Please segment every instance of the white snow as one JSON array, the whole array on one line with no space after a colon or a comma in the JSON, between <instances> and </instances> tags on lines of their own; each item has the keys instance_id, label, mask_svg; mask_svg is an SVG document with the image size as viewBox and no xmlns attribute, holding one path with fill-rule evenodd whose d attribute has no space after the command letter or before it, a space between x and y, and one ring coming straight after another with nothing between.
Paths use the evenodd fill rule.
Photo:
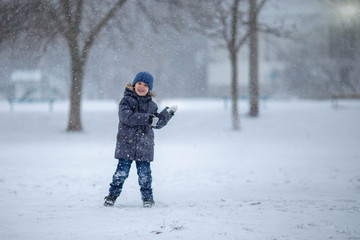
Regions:
<instances>
[{"instance_id":1,"label":"white snow","mask_svg":"<svg viewBox=\"0 0 360 240\"><path fill-rule=\"evenodd\" d=\"M246 116L247 102L240 101L242 131L231 131L230 107L225 108L223 100L210 99L194 100L168 99L159 104L160 109L177 103L179 107L173 120L164 128L155 132L156 138L155 160L152 164L154 194L156 206L150 209L142 208L134 163L122 194L113 208L103 207L103 198L107 195L109 185L117 163L113 157L117 127L117 103L109 101L97 102L84 101L82 118L85 131L80 134L70 134L65 132L68 115L68 103L55 102L53 112L48 112L47 104L27 104L15 106L15 111L11 113L7 101L0 102L0 239L8 240L31 239L43 240L56 239L204 239L208 240L227 239L360 239L360 101L341 101L337 109L332 108L330 101L281 101L269 100L261 105L261 116L255 120Z\"/></svg>"}]
</instances>

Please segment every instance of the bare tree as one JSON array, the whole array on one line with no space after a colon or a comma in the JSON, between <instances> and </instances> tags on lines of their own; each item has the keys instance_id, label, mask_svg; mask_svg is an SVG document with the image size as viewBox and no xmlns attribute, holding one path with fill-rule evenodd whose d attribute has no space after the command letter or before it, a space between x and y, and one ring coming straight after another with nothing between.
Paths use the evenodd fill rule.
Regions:
<instances>
[{"instance_id":1,"label":"bare tree","mask_svg":"<svg viewBox=\"0 0 360 240\"><path fill-rule=\"evenodd\" d=\"M228 49L231 61L232 71L232 103L233 101L232 112L233 117L232 120L233 128L236 130L240 128L240 122L237 102L238 98L238 54L240 47L244 44L247 37L248 37L248 32L243 36L239 36L238 29L239 21L238 23L238 19L243 14L239 12L239 4L240 0L234 0L231 11L231 31L229 37L225 31L224 34L224 38L228 45L227 49ZM223 27L226 28L227 26L226 20L226 16L222 16Z\"/></svg>"},{"instance_id":2,"label":"bare tree","mask_svg":"<svg viewBox=\"0 0 360 240\"><path fill-rule=\"evenodd\" d=\"M229 58L231 63L231 70L232 74L231 81L232 113L232 126L234 130L240 129L240 122L238 106L238 55L241 48L249 39L250 53L249 57L250 71L250 79L249 83L250 91L250 111L252 116L257 116L258 112L259 85L258 80L258 31L269 31L267 25L258 25L258 17L259 13L268 0L261 0L258 4L256 0L235 0L219 1L213 0L211 5L206 2L205 6L197 6L192 8L197 10L192 12L192 14L201 26L206 29L202 31L213 39L220 41L220 46L226 48L229 54Z\"/></svg>"},{"instance_id":3,"label":"bare tree","mask_svg":"<svg viewBox=\"0 0 360 240\"><path fill-rule=\"evenodd\" d=\"M257 116L259 112L258 104L259 100L259 91L258 68L258 38L257 25L258 21L257 6L257 0L249 0L250 4L249 5L249 95L250 109L249 116Z\"/></svg>"},{"instance_id":4,"label":"bare tree","mask_svg":"<svg viewBox=\"0 0 360 240\"><path fill-rule=\"evenodd\" d=\"M1 16L2 22L0 26L1 36L0 41L8 39L15 36L15 34L27 32L27 36L32 36L44 42L45 46L55 39L60 37L65 39L70 53L71 79L70 102L70 110L67 131L82 131L81 114L81 102L83 87L83 82L86 62L87 62L90 50L99 34L124 4L126 0L107 1L106 4L111 6L105 11L96 8L90 3L83 0L65 0L47 1L43 0L25 1L18 0L5 2L1 8ZM86 6L91 12L85 13Z\"/></svg>"},{"instance_id":5,"label":"bare tree","mask_svg":"<svg viewBox=\"0 0 360 240\"><path fill-rule=\"evenodd\" d=\"M104 27L115 14L124 4L127 0L118 0L113 5L106 13L102 15L98 21L86 31L81 28L84 14L83 0L74 1L66 0L60 0L60 8L54 8L53 16L58 28L56 30L62 37L66 39L70 52L71 62L71 79L70 102L70 111L67 131L82 131L81 116L81 100L83 88L84 70L85 66L90 50L93 45L96 38Z\"/></svg>"},{"instance_id":6,"label":"bare tree","mask_svg":"<svg viewBox=\"0 0 360 240\"><path fill-rule=\"evenodd\" d=\"M258 32L265 30L258 26L258 17L259 13L267 1L268 0L261 0L258 5L257 0L249 0L249 60L249 100L250 108L249 115L253 117L258 116L259 112L259 90L258 67L259 57L258 51L259 53L258 44ZM277 32L273 30L270 30L269 26L265 28L267 32ZM263 23L262 27L265 25Z\"/></svg>"},{"instance_id":7,"label":"bare tree","mask_svg":"<svg viewBox=\"0 0 360 240\"><path fill-rule=\"evenodd\" d=\"M238 104L238 56L240 48L245 44L249 35L246 24L246 5L248 0L233 0L221 1L215 0L210 3L206 2L206 3L197 2L195 6L191 6L192 11L192 15L196 20L200 27L198 30L209 36L211 38L218 42L219 46L224 47L228 52L231 65L231 87L232 109L232 126L234 130L240 129L240 122Z\"/></svg>"}]
</instances>

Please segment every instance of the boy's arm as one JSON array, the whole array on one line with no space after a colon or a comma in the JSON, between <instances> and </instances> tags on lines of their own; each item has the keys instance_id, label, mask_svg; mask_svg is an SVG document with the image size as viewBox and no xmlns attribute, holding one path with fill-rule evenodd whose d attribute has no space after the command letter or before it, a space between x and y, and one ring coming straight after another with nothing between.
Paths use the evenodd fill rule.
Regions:
<instances>
[{"instance_id":1,"label":"boy's arm","mask_svg":"<svg viewBox=\"0 0 360 240\"><path fill-rule=\"evenodd\" d=\"M149 113L143 113L133 112L129 104L126 100L123 99L120 103L119 108L119 117L120 121L130 126L143 125L149 125L149 121L150 115Z\"/></svg>"},{"instance_id":2,"label":"boy's arm","mask_svg":"<svg viewBox=\"0 0 360 240\"><path fill-rule=\"evenodd\" d=\"M155 116L159 118L159 119L155 127L153 128L160 129L165 126L166 126L169 121L174 115L174 114L177 109L177 105L174 109L174 107L170 108L166 107L163 111L155 115Z\"/></svg>"}]
</instances>

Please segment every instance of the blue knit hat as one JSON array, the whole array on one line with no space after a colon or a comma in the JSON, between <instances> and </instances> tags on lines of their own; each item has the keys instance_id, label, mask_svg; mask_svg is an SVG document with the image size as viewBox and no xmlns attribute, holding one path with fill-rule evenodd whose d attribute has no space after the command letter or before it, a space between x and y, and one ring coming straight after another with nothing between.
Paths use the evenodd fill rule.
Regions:
<instances>
[{"instance_id":1,"label":"blue knit hat","mask_svg":"<svg viewBox=\"0 0 360 240\"><path fill-rule=\"evenodd\" d=\"M149 72L143 71L144 72L139 72L135 77L133 81L133 85L134 87L137 82L143 82L148 85L149 89L149 91L150 93L153 87L153 77Z\"/></svg>"}]
</instances>

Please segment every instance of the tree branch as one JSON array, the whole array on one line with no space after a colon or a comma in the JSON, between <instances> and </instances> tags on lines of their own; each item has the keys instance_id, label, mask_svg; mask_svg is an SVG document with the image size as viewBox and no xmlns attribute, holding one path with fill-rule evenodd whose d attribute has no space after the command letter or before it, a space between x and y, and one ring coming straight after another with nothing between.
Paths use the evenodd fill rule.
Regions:
<instances>
[{"instance_id":1,"label":"tree branch","mask_svg":"<svg viewBox=\"0 0 360 240\"><path fill-rule=\"evenodd\" d=\"M250 34L250 33L248 30L245 35L241 38L235 46L235 50L238 51L239 51L240 48L246 43L248 38L249 38Z\"/></svg>"},{"instance_id":2,"label":"tree branch","mask_svg":"<svg viewBox=\"0 0 360 240\"><path fill-rule=\"evenodd\" d=\"M231 41L231 37L229 36L228 25L227 20L226 22L227 15L223 13L225 13L224 9L223 8L221 11L220 9L220 14L219 18L220 22L222 25L222 27L220 31L222 36L227 44L229 44Z\"/></svg>"},{"instance_id":3,"label":"tree branch","mask_svg":"<svg viewBox=\"0 0 360 240\"><path fill-rule=\"evenodd\" d=\"M234 0L234 4L232 7L232 11L231 28L231 42L229 42L229 47L231 52L236 51L236 42L237 36L238 14L239 0Z\"/></svg>"},{"instance_id":4,"label":"tree branch","mask_svg":"<svg viewBox=\"0 0 360 240\"><path fill-rule=\"evenodd\" d=\"M63 13L65 17L65 19L68 25L68 32L69 30L72 25L71 13L69 0L61 0L60 2L61 4Z\"/></svg>"},{"instance_id":5,"label":"tree branch","mask_svg":"<svg viewBox=\"0 0 360 240\"><path fill-rule=\"evenodd\" d=\"M88 52L88 50L94 42L95 39L98 34L101 30L107 23L110 19L116 12L119 8L120 9L127 0L119 0L109 11L105 16L95 27L90 33L86 40L82 53L82 57L81 55L82 60L86 59Z\"/></svg>"},{"instance_id":6,"label":"tree branch","mask_svg":"<svg viewBox=\"0 0 360 240\"><path fill-rule=\"evenodd\" d=\"M256 17L264 6L267 1L268 0L263 0L257 5L255 13L256 15Z\"/></svg>"},{"instance_id":7,"label":"tree branch","mask_svg":"<svg viewBox=\"0 0 360 240\"><path fill-rule=\"evenodd\" d=\"M80 27L81 17L83 16L81 16L83 5L83 0L77 0L77 4L76 8L74 24L74 28L76 28L76 32L79 33L80 31Z\"/></svg>"},{"instance_id":8,"label":"tree branch","mask_svg":"<svg viewBox=\"0 0 360 240\"><path fill-rule=\"evenodd\" d=\"M282 31L278 28L273 28L264 23L258 23L257 27L257 31L264 33L273 35L279 37L289 37L290 33L287 31Z\"/></svg>"}]
</instances>

